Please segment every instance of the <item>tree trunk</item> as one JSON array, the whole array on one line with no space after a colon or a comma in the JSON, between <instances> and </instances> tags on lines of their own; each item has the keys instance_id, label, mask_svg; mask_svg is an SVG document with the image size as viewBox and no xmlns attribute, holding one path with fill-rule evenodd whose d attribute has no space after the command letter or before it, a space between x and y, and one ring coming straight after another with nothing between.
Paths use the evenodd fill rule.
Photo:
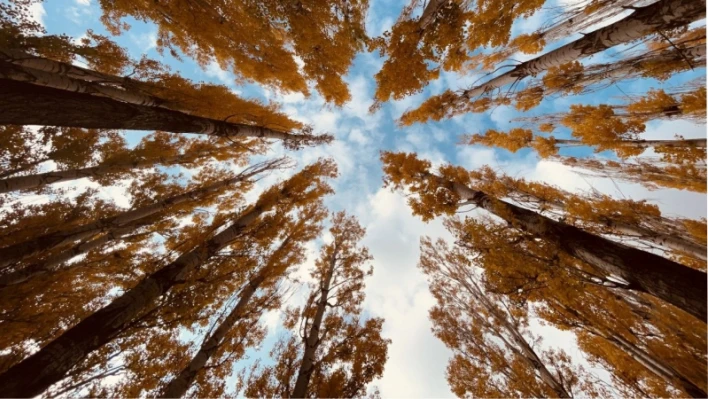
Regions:
<instances>
[{"instance_id":1,"label":"tree trunk","mask_svg":"<svg viewBox=\"0 0 708 399\"><path fill-rule=\"evenodd\" d=\"M419 30L421 31L425 30L430 23L435 19L435 16L439 10L449 0L428 0L428 3L423 12L418 22Z\"/></svg>"},{"instance_id":2,"label":"tree trunk","mask_svg":"<svg viewBox=\"0 0 708 399\"><path fill-rule=\"evenodd\" d=\"M0 194L16 191L40 188L51 184L69 181L84 178L99 178L108 174L136 169L146 168L156 165L154 164L177 165L183 163L188 159L192 159L194 155L188 154L161 158L112 163L108 162L97 166L85 168L53 171L44 173L0 179Z\"/></svg>"},{"instance_id":3,"label":"tree trunk","mask_svg":"<svg viewBox=\"0 0 708 399\"><path fill-rule=\"evenodd\" d=\"M624 19L585 35L579 39L531 60L521 63L508 72L493 78L481 85L464 91L461 97L456 100L460 102L469 100L495 89L508 85L565 63L581 59L600 52L617 45L627 43L658 31L665 31L684 26L704 18L706 7L705 1L693 0L660 0L650 5L637 8L633 13Z\"/></svg>"},{"instance_id":4,"label":"tree trunk","mask_svg":"<svg viewBox=\"0 0 708 399\"><path fill-rule=\"evenodd\" d=\"M570 398L572 397L563 386L550 372L546 367L544 363L522 335L520 333L516 327L511 324L506 315L499 314L499 309L490 303L488 298L484 295L478 285L472 280L472 286L464 282L467 289L493 316L496 319L512 338L520 355L533 369L537 371L541 380L549 386L556 394L560 398Z\"/></svg>"},{"instance_id":5,"label":"tree trunk","mask_svg":"<svg viewBox=\"0 0 708 399\"><path fill-rule=\"evenodd\" d=\"M203 342L199 350L195 355L187 366L182 370L178 376L171 380L162 392L159 397L168 398L182 398L192 384L196 377L223 342L225 336L241 318L246 307L261 283L265 280L266 275L263 271L248 282L241 292L239 301L229 314L213 333Z\"/></svg>"},{"instance_id":6,"label":"tree trunk","mask_svg":"<svg viewBox=\"0 0 708 399\"><path fill-rule=\"evenodd\" d=\"M217 252L237 239L243 229L251 224L263 213L273 206L273 201L267 201L264 206L260 201L237 219L230 227L206 241L190 252L183 254L174 261L149 276L108 305L97 311L68 330L34 354L0 374L0 383L4 397L27 397L39 395L53 384L66 377L67 373L88 355L111 341L175 284L179 283L188 273L198 267ZM280 195L286 195L281 189Z\"/></svg>"},{"instance_id":7,"label":"tree trunk","mask_svg":"<svg viewBox=\"0 0 708 399\"><path fill-rule=\"evenodd\" d=\"M707 311L706 306L706 273L688 267L654 254L626 246L587 232L578 228L546 217L526 209L494 198L458 183L453 183L454 190L463 199L498 216L514 226L534 234L555 244L563 251L584 261L609 275L621 278L638 290L654 296L683 310L702 321L706 322ZM443 185L448 183L440 179Z\"/></svg>"},{"instance_id":8,"label":"tree trunk","mask_svg":"<svg viewBox=\"0 0 708 399\"><path fill-rule=\"evenodd\" d=\"M315 354L320 342L320 338L319 333L327 305L331 281L333 277L336 263L337 247L335 246L334 254L331 257L328 270L320 289L320 299L317 305L317 309L311 327L304 340L305 348L301 364L298 373L297 379L290 398L305 398L307 394L307 390L311 376L314 370Z\"/></svg>"},{"instance_id":9,"label":"tree trunk","mask_svg":"<svg viewBox=\"0 0 708 399\"><path fill-rule=\"evenodd\" d=\"M19 66L57 75L65 76L69 78L82 80L87 82L104 83L108 83L121 86L125 88L135 88L146 85L146 83L129 78L107 74L81 67L68 63L61 62L33 55L22 51L10 49L0 49L0 60Z\"/></svg>"},{"instance_id":10,"label":"tree trunk","mask_svg":"<svg viewBox=\"0 0 708 399\"><path fill-rule=\"evenodd\" d=\"M77 256L84 254L103 245L112 241L121 239L134 231L142 225L140 224L135 224L130 226L122 227L111 230L102 236L87 242L80 243L62 252L43 261L32 264L15 271L0 276L0 289L21 283L36 276L46 273Z\"/></svg>"},{"instance_id":11,"label":"tree trunk","mask_svg":"<svg viewBox=\"0 0 708 399\"><path fill-rule=\"evenodd\" d=\"M66 243L84 239L113 228L125 226L135 221L163 211L172 206L200 199L223 188L252 177L265 171L281 167L285 164L285 159L277 159L255 165L236 176L230 179L223 180L213 184L160 200L152 204L121 213L115 216L101 219L78 226L54 232L0 249L0 268L45 251L50 250Z\"/></svg>"},{"instance_id":12,"label":"tree trunk","mask_svg":"<svg viewBox=\"0 0 708 399\"><path fill-rule=\"evenodd\" d=\"M557 305L570 313L583 324L583 329L590 333L606 340L621 351L625 353L632 358L657 377L669 383L680 387L693 398L707 398L707 393L667 363L649 353L649 352L630 342L620 335L616 334L611 331L605 332L606 326L601 329L595 326L577 311L555 300L553 302Z\"/></svg>"},{"instance_id":13,"label":"tree trunk","mask_svg":"<svg viewBox=\"0 0 708 399\"><path fill-rule=\"evenodd\" d=\"M625 140L617 141L615 144L619 147L653 148L658 147L687 148L706 148L706 138L698 138L696 139L664 140ZM560 145L577 146L581 146L588 145L580 140L562 139L556 139L555 142Z\"/></svg>"},{"instance_id":14,"label":"tree trunk","mask_svg":"<svg viewBox=\"0 0 708 399\"><path fill-rule=\"evenodd\" d=\"M606 234L626 235L638 238L669 249L686 253L699 259L706 260L706 255L708 251L705 245L698 244L692 240L684 238L675 232L668 233L638 225L631 224L620 222L607 218L603 218L600 225L607 228ZM521 197L511 198L519 202L529 202L542 203L560 212L566 212L565 203L561 200L550 203L532 194L521 192ZM662 217L656 218L661 224L666 225L673 222ZM705 139L701 141L705 144Z\"/></svg>"},{"instance_id":15,"label":"tree trunk","mask_svg":"<svg viewBox=\"0 0 708 399\"><path fill-rule=\"evenodd\" d=\"M64 74L53 73L26 67L19 63L10 63L0 60L3 65L0 69L0 78L8 79L72 92L104 97L140 106L159 107L176 111L185 112L178 105L157 97L146 94L138 90L129 90L75 78L67 76L74 69L58 66L50 67L51 63L63 64L55 61L46 60L40 65L46 69L58 70ZM0 56L6 55L0 49Z\"/></svg>"},{"instance_id":16,"label":"tree trunk","mask_svg":"<svg viewBox=\"0 0 708 399\"><path fill-rule=\"evenodd\" d=\"M267 265L255 276L249 280L248 284L244 287L239 295L239 301L229 314L210 336L203 342L199 350L195 355L187 366L181 371L179 375L169 382L160 395L160 397L169 398L182 398L194 381L198 373L203 370L206 364L220 346L221 346L226 335L241 318L252 297L271 272L271 265ZM280 245L276 252L282 251L292 239L289 235Z\"/></svg>"},{"instance_id":17,"label":"tree trunk","mask_svg":"<svg viewBox=\"0 0 708 399\"><path fill-rule=\"evenodd\" d=\"M160 108L131 104L102 97L56 89L0 78L0 85L3 89L0 95L0 124L21 125L38 125L103 129L148 130L156 130L175 133L196 133L224 137L250 137L283 140L287 146L312 145L330 142L332 137L327 135L295 134L277 131L263 127L232 123L190 115L180 112ZM2 63L0 63L0 74L2 71Z\"/></svg>"}]
</instances>

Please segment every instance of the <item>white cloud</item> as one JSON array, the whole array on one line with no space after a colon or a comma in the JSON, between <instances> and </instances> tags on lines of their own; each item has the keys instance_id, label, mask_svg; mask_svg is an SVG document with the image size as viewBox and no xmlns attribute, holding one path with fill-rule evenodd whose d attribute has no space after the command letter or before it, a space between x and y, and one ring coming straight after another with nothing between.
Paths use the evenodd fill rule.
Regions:
<instances>
[{"instance_id":1,"label":"white cloud","mask_svg":"<svg viewBox=\"0 0 708 399\"><path fill-rule=\"evenodd\" d=\"M214 78L224 85L228 86L232 86L234 83L234 78L231 73L221 68L216 61L212 61L205 67L205 74L210 77Z\"/></svg>"},{"instance_id":2,"label":"white cloud","mask_svg":"<svg viewBox=\"0 0 708 399\"><path fill-rule=\"evenodd\" d=\"M75 0L76 3L83 6L90 6L91 4L91 0Z\"/></svg>"},{"instance_id":3,"label":"white cloud","mask_svg":"<svg viewBox=\"0 0 708 399\"><path fill-rule=\"evenodd\" d=\"M44 8L42 3L32 3L29 8L30 15L31 19L35 21L44 27L45 23L44 19L46 16L46 11Z\"/></svg>"}]
</instances>

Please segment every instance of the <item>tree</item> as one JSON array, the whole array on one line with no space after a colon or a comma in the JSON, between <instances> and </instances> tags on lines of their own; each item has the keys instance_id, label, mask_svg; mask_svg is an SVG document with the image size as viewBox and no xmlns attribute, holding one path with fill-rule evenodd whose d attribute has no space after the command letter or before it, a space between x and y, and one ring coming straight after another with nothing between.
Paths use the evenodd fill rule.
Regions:
<instances>
[{"instance_id":1,"label":"tree","mask_svg":"<svg viewBox=\"0 0 708 399\"><path fill-rule=\"evenodd\" d=\"M526 0L517 2L513 5L498 1L480 1L474 2L430 0L417 20L411 19L410 15L420 2L412 1L405 9L394 26L380 38L374 39L372 47L388 57L380 71L376 74L377 87L374 97L377 105L392 99L398 100L421 91L430 81L437 78L441 70L458 72L464 69L465 63L470 57L469 53L475 51L478 47L506 45L509 40L512 22L518 17L529 17L542 6L544 0Z\"/></svg>"},{"instance_id":2,"label":"tree","mask_svg":"<svg viewBox=\"0 0 708 399\"><path fill-rule=\"evenodd\" d=\"M466 90L457 95L449 90L442 94L428 99L418 109L407 112L401 117L401 124L408 125L417 122L424 122L430 119L437 120L470 111L472 101L479 96L490 93L494 90L519 81L523 79L576 60L598 53L614 46L636 40L656 31L666 31L687 25L705 17L703 3L689 0L661 0L650 5L633 9L633 13L619 21L585 35L581 38L531 60L520 63L510 70L489 80L482 84Z\"/></svg>"},{"instance_id":3,"label":"tree","mask_svg":"<svg viewBox=\"0 0 708 399\"><path fill-rule=\"evenodd\" d=\"M328 135L313 135L306 130L300 134L294 134L262 127L225 122L186 114L155 107L133 105L106 98L60 90L4 79L0 79L6 91L0 102L7 111L0 120L0 124L23 125L46 125L66 127L78 127L102 129L157 130L174 133L197 133L222 137L237 138L242 137L269 138L283 140L286 146L294 148L304 145L311 145L330 142L333 138Z\"/></svg>"},{"instance_id":4,"label":"tree","mask_svg":"<svg viewBox=\"0 0 708 399\"><path fill-rule=\"evenodd\" d=\"M637 201L629 199L616 199L598 192L584 193L571 193L554 186L512 177L495 171L488 167L483 167L470 173L474 186L494 197L508 199L524 207L576 226L596 234L603 234L629 238L629 245L640 246L644 241L653 250L666 250L677 256L693 258L696 262L687 265L700 264L699 270L705 270L706 250L706 242L704 237L695 233L689 226L702 224L698 221L676 219L663 216L658 207L645 201Z\"/></svg>"},{"instance_id":5,"label":"tree","mask_svg":"<svg viewBox=\"0 0 708 399\"><path fill-rule=\"evenodd\" d=\"M150 1L128 2L100 1L104 13L102 20L111 33L116 34L127 29L128 25L121 21L124 17L131 16L139 20L154 22L158 27L158 50L167 49L177 57L177 48L203 66L215 61L223 69L231 70L236 76L284 91L296 91L308 94L307 81L313 81L325 100L340 106L351 97L342 78L346 73L356 53L367 41L364 24L368 1L343 2L334 0L326 2L310 1L287 4L278 1L256 2L237 2L221 0L208 0L196 3L187 0L164 4ZM300 72L295 57L299 58L304 64Z\"/></svg>"},{"instance_id":6,"label":"tree","mask_svg":"<svg viewBox=\"0 0 708 399\"><path fill-rule=\"evenodd\" d=\"M447 377L454 393L460 397L473 396L497 396L504 397L529 396L572 397L573 388L580 383L577 373L569 364L567 355L549 353L539 354L524 336L527 325L525 310L512 308L503 303L504 299L480 289L474 267L460 250L451 250L442 239L434 243L428 238L422 238L421 243L421 258L419 266L428 277L431 291L438 302L430 313L434 333L455 353L447 368Z\"/></svg>"},{"instance_id":7,"label":"tree","mask_svg":"<svg viewBox=\"0 0 708 399\"><path fill-rule=\"evenodd\" d=\"M336 176L336 168L332 161L320 161L307 167L287 181L272 187L261 195L259 199L254 205L243 212L224 230L198 245L192 250L181 255L177 259L148 276L134 287L105 307L78 323L42 349L9 369L0 375L0 380L9 396L36 395L64 377L68 371L93 351L98 349L113 339L158 298L181 280L191 270L195 269L212 256L235 240L242 232L265 212L274 207L302 206L332 191L324 180ZM28 373L24 370L37 370L36 364L43 364L42 373Z\"/></svg>"},{"instance_id":8,"label":"tree","mask_svg":"<svg viewBox=\"0 0 708 399\"><path fill-rule=\"evenodd\" d=\"M49 251L67 244L78 243L49 259L0 276L0 287L19 283L40 273L44 273L79 254L84 253L118 236L126 235L136 230L136 222L140 223L154 215L162 213L162 217L166 217L165 212L182 204L196 201L203 205L207 204L210 199L223 193L224 189L236 184L247 185L250 179L262 173L286 167L286 160L282 158L255 165L232 177L204 186L200 187L112 216L70 228L66 228L0 249L0 255L4 259L0 266L6 266L43 251ZM105 232L105 235L88 243L82 241L89 238Z\"/></svg>"},{"instance_id":9,"label":"tree","mask_svg":"<svg viewBox=\"0 0 708 399\"><path fill-rule=\"evenodd\" d=\"M268 254L264 255L265 260L261 269L250 278L239 294L237 303L215 329L205 338L197 352L187 366L173 379L167 384L162 392L161 397L183 397L198 374L204 370L207 363L214 354L218 351L236 323L242 318L254 295L264 285L272 285L290 268L301 263L304 259L304 250L302 244L315 238L322 229L321 222L326 216L326 212L321 204L315 204L301 211L298 219L290 219L282 228L284 237L279 245Z\"/></svg>"},{"instance_id":10,"label":"tree","mask_svg":"<svg viewBox=\"0 0 708 399\"><path fill-rule=\"evenodd\" d=\"M595 176L616 178L641 184L650 189L655 189L659 187L673 188L681 190L688 190L702 193L706 191L706 170L700 165L664 165L642 160L636 160L632 162L623 162L593 158L554 157L554 159L566 165L576 168L589 170ZM673 148L661 149L665 152L664 157L681 160L688 159L688 163L700 158L701 154L705 154L704 150L697 154L692 151L671 151Z\"/></svg>"},{"instance_id":11,"label":"tree","mask_svg":"<svg viewBox=\"0 0 708 399\"><path fill-rule=\"evenodd\" d=\"M648 293L687 312L700 320L706 321L706 305L703 299L707 293L704 285L705 273L652 254L611 241L560 221L554 220L527 209L501 200L469 187L470 179L468 172L461 168L446 165L440 169L440 176L430 173L430 162L418 160L413 154L384 152L382 156L386 176L385 184L395 189L407 188L417 195L409 200L412 211L427 221L438 215L454 213L461 203L472 204L500 217L516 228L535 234L559 247L563 251L590 264L603 274L618 276L637 290Z\"/></svg>"},{"instance_id":12,"label":"tree","mask_svg":"<svg viewBox=\"0 0 708 399\"><path fill-rule=\"evenodd\" d=\"M665 306L654 306L659 301L629 291L627 286L620 282L614 283L594 274L591 266L561 253L554 245L535 240L533 235L512 228L494 220L477 220L468 217L447 219L444 224L456 239L456 251L444 259L468 259L483 270L486 291L503 295L511 302L510 309L531 307L538 316L559 328L576 332L581 343L589 332L598 339L593 340L595 347L604 347L602 352L583 345L585 350L598 356L597 362L606 364L616 371L617 387L630 395L643 394L667 396L673 386L693 396L702 397L705 386L700 369L705 369L705 324L698 320L687 320L684 324L673 321L682 317ZM628 375L636 375L648 388L640 389ZM624 363L614 363L617 358L625 359ZM459 267L453 270L467 270Z\"/></svg>"},{"instance_id":13,"label":"tree","mask_svg":"<svg viewBox=\"0 0 708 399\"><path fill-rule=\"evenodd\" d=\"M362 320L361 307L364 297L364 277L371 274L372 270L365 271L366 263L371 259L367 249L358 245L365 232L355 219L340 212L333 215L330 231L333 237L332 242L323 246L311 275L314 280L305 306L300 310L288 311L285 324L294 334L278 343L271 355L278 359L278 364L271 367L262 367L254 365L248 377L241 377L246 396L325 397L356 397L364 394L368 383L382 374L390 341L381 337L383 320L378 318Z\"/></svg>"}]
</instances>

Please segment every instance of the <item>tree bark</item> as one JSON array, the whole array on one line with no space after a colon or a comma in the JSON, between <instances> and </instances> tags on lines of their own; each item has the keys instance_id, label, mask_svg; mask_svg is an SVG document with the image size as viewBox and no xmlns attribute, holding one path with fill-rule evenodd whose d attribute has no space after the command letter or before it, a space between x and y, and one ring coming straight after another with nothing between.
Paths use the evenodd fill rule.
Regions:
<instances>
[{"instance_id":1,"label":"tree bark","mask_svg":"<svg viewBox=\"0 0 708 399\"><path fill-rule=\"evenodd\" d=\"M146 83L129 78L107 74L81 67L68 63L61 62L37 56L18 50L0 48L0 60L14 64L23 67L35 70L81 80L88 82L103 83L118 85L125 88L136 88L145 85Z\"/></svg>"},{"instance_id":2,"label":"tree bark","mask_svg":"<svg viewBox=\"0 0 708 399\"><path fill-rule=\"evenodd\" d=\"M430 23L434 20L435 16L439 10L448 0L428 0L428 4L424 9L422 14L418 22L419 30L424 31Z\"/></svg>"},{"instance_id":3,"label":"tree bark","mask_svg":"<svg viewBox=\"0 0 708 399\"><path fill-rule=\"evenodd\" d=\"M706 148L706 139L702 138L695 139L667 140L621 140L616 143L617 146L626 147L646 148L653 147L663 147L686 148L690 148L694 147L699 148ZM577 146L581 146L588 145L579 140L561 139L556 139L555 142L560 145Z\"/></svg>"},{"instance_id":4,"label":"tree bark","mask_svg":"<svg viewBox=\"0 0 708 399\"><path fill-rule=\"evenodd\" d=\"M251 224L263 213L273 206L273 201L259 202L252 207L233 222L230 227L206 241L190 252L183 254L174 261L147 277L134 287L105 307L97 311L68 330L34 354L0 374L0 384L5 397L29 397L38 395L55 383L66 377L67 373L93 351L110 342L141 314L158 298L183 279L191 271L198 267L220 250L236 240L243 229ZM280 195L285 196L285 192L281 190Z\"/></svg>"},{"instance_id":5,"label":"tree bark","mask_svg":"<svg viewBox=\"0 0 708 399\"><path fill-rule=\"evenodd\" d=\"M567 224L559 222L526 209L497 199L458 183L448 182L438 178L443 185L452 184L454 190L461 198L496 215L516 227L534 234L555 244L566 253L584 261L607 274L621 278L638 290L654 296L681 309L704 322L707 316L706 299L708 292L706 288L706 273L688 267L654 254L620 244Z\"/></svg>"},{"instance_id":6,"label":"tree bark","mask_svg":"<svg viewBox=\"0 0 708 399\"><path fill-rule=\"evenodd\" d=\"M66 243L84 239L113 228L125 226L135 221L163 211L172 206L200 199L223 188L248 179L265 171L283 166L285 163L285 159L277 159L255 165L236 176L230 179L226 179L213 184L160 200L151 204L121 213L115 216L101 219L78 226L54 232L0 249L0 268L45 251L50 250Z\"/></svg>"},{"instance_id":7,"label":"tree bark","mask_svg":"<svg viewBox=\"0 0 708 399\"><path fill-rule=\"evenodd\" d=\"M68 75L76 75L76 69L62 66L60 62L45 60L39 66L45 69L57 70L61 73L53 73L24 66L21 62L8 64L7 62L0 60L3 65L0 69L0 78L8 79L72 92L104 97L140 106L159 107L176 111L186 112L176 104L137 90L130 90L102 84L98 82L74 78ZM0 49L0 57L7 58L6 53ZM84 78L91 78L93 75L83 75ZM30 63L39 64L36 60Z\"/></svg>"},{"instance_id":8,"label":"tree bark","mask_svg":"<svg viewBox=\"0 0 708 399\"><path fill-rule=\"evenodd\" d=\"M40 262L34 263L18 270L0 276L0 289L21 283L39 275L44 274L52 270L56 267L68 261L76 256L84 254L103 245L112 241L121 239L134 231L142 225L138 223L130 226L122 227L111 230L102 236L87 242L83 242L76 245L71 248Z\"/></svg>"},{"instance_id":9,"label":"tree bark","mask_svg":"<svg viewBox=\"0 0 708 399\"><path fill-rule=\"evenodd\" d=\"M320 297L311 327L304 340L305 348L295 385L290 398L305 398L311 376L314 370L315 357L316 351L320 343L320 338L319 333L327 305L331 281L333 276L336 263L337 248L335 243L335 249L329 261L329 266L323 282L320 289Z\"/></svg>"},{"instance_id":10,"label":"tree bark","mask_svg":"<svg viewBox=\"0 0 708 399\"><path fill-rule=\"evenodd\" d=\"M97 166L85 168L53 171L44 173L0 179L0 194L16 191L40 188L51 184L69 181L84 178L99 178L108 174L130 170L150 167L156 164L173 165L181 164L186 160L195 157L191 154L168 157L112 163L108 162Z\"/></svg>"},{"instance_id":11,"label":"tree bark","mask_svg":"<svg viewBox=\"0 0 708 399\"><path fill-rule=\"evenodd\" d=\"M266 275L263 271L250 280L240 293L239 301L229 314L213 333L203 342L199 350L195 355L187 366L182 370L178 376L171 380L162 392L159 397L168 398L181 398L187 391L195 379L198 373L203 369L210 358L222 344L225 336L241 318L246 307L261 283L265 280Z\"/></svg>"},{"instance_id":12,"label":"tree bark","mask_svg":"<svg viewBox=\"0 0 708 399\"><path fill-rule=\"evenodd\" d=\"M248 137L283 140L288 146L313 145L330 142L333 138L328 135L295 134L273 130L263 127L232 123L196 116L161 108L136 105L102 97L56 89L0 78L0 85L3 89L0 95L0 124L21 125L39 125L104 129L147 130L157 130L175 133L194 133L233 138ZM7 64L0 63L0 74Z\"/></svg>"},{"instance_id":13,"label":"tree bark","mask_svg":"<svg viewBox=\"0 0 708 399\"><path fill-rule=\"evenodd\" d=\"M515 326L510 323L506 315L500 314L498 308L491 304L489 300L482 292L478 285L473 280L471 287L465 280L464 284L467 289L493 316L500 324L503 329L512 337L518 353L533 369L537 371L541 380L549 386L556 394L560 398L572 398L565 388L551 373L546 367L544 363L538 355L528 343Z\"/></svg>"},{"instance_id":14,"label":"tree bark","mask_svg":"<svg viewBox=\"0 0 708 399\"><path fill-rule=\"evenodd\" d=\"M190 362L174 379L169 382L160 395L160 397L169 398L182 398L194 381L198 373L203 370L209 360L220 346L221 346L226 335L241 318L251 299L260 286L270 274L272 269L270 265L266 265L257 275L253 277L241 291L239 295L239 301L223 321L206 340L204 340L199 350L195 355ZM276 252L282 251L292 239L289 235L280 245Z\"/></svg>"},{"instance_id":15,"label":"tree bark","mask_svg":"<svg viewBox=\"0 0 708 399\"><path fill-rule=\"evenodd\" d=\"M456 101L460 102L469 100L495 89L508 85L565 63L581 59L600 52L617 45L630 42L657 31L665 31L684 26L701 19L705 18L706 6L705 1L693 0L660 0L648 6L636 8L634 12L624 19L585 35L579 39L531 60L521 63L508 72L493 78L481 85L464 91Z\"/></svg>"}]
</instances>

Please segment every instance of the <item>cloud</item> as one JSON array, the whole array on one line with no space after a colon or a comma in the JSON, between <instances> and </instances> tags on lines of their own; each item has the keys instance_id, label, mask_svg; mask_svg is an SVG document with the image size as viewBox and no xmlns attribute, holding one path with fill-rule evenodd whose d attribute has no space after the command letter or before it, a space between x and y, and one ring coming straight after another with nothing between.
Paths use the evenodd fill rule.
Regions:
<instances>
[{"instance_id":1,"label":"cloud","mask_svg":"<svg viewBox=\"0 0 708 399\"><path fill-rule=\"evenodd\" d=\"M434 299L429 292L424 275L416 266L419 258L419 239L422 232L435 238L448 235L439 219L426 225L417 217L413 216L402 195L382 188L369 198L367 211L359 216L368 231L362 243L368 246L374 258L374 274L367 282L365 307L373 316L385 318L383 335L392 340L389 350L389 357L383 376L372 384L378 386L383 397L448 397L452 396L445 380L444 374L450 352L431 332L428 311L434 304Z\"/></svg>"},{"instance_id":2,"label":"cloud","mask_svg":"<svg viewBox=\"0 0 708 399\"><path fill-rule=\"evenodd\" d=\"M29 8L30 16L31 19L39 24L44 27L46 26L44 19L47 14L45 9L42 3L32 3Z\"/></svg>"}]
</instances>

